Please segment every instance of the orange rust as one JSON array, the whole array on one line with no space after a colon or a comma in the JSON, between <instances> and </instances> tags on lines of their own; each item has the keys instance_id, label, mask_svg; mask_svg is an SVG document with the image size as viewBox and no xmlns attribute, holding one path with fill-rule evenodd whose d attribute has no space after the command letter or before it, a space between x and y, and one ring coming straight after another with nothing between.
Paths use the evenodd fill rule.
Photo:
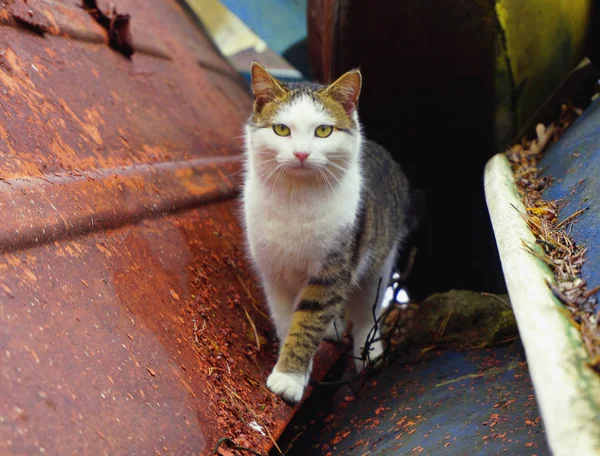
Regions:
<instances>
[{"instance_id":1,"label":"orange rust","mask_svg":"<svg viewBox=\"0 0 600 456\"><path fill-rule=\"evenodd\" d=\"M273 442L245 424L254 420L276 439L295 411L265 389L264 382L275 361L276 348L260 291L246 263L236 203L241 147L241 127L251 109L250 95L237 76L176 2L122 0L118 11L130 13L136 53L130 62L106 46L106 34L87 14L71 2L28 0L51 24L43 37L18 27L6 10L0 6L0 321L0 376L2 383L0 454L60 454L136 453L209 454L219 437L232 437L239 444L266 451ZM337 353L327 345L315 363L315 378L321 377ZM220 70L213 72L197 64L201 60ZM259 351L251 321L261 342Z\"/></svg>"}]
</instances>

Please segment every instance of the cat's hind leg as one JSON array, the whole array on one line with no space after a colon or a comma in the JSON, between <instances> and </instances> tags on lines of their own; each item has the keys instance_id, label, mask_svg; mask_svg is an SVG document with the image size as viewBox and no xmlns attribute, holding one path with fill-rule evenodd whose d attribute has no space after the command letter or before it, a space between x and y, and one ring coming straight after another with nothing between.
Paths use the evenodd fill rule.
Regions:
<instances>
[{"instance_id":1,"label":"cat's hind leg","mask_svg":"<svg viewBox=\"0 0 600 456\"><path fill-rule=\"evenodd\" d=\"M352 324L353 352L357 371L361 371L370 363L379 359L383 353L383 345L380 339L381 322L377 322L382 312L382 304L396 258L397 252L396 246L392 251L379 271L364 278L361 282L361 286L353 292L348 301L347 306L348 318Z\"/></svg>"}]
</instances>

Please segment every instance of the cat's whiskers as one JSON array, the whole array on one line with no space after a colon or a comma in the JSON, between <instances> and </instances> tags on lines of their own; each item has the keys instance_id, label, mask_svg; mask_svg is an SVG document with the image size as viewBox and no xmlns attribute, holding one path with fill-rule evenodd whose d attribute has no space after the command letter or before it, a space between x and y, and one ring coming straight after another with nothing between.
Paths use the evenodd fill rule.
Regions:
<instances>
[{"instance_id":1,"label":"cat's whiskers","mask_svg":"<svg viewBox=\"0 0 600 456\"><path fill-rule=\"evenodd\" d=\"M244 174L246 170L245 169L241 169L239 170L229 174L227 174L227 178L229 179L230 178L239 177L237 176L242 175Z\"/></svg>"},{"instance_id":2,"label":"cat's whiskers","mask_svg":"<svg viewBox=\"0 0 600 456\"><path fill-rule=\"evenodd\" d=\"M276 158L270 158L272 159L262 161L261 160L260 165L262 165L276 161ZM273 166L269 166L267 170L262 172L259 177L263 177L269 170L273 169Z\"/></svg>"},{"instance_id":3,"label":"cat's whiskers","mask_svg":"<svg viewBox=\"0 0 600 456\"><path fill-rule=\"evenodd\" d=\"M348 156L345 154L339 155L333 154L329 154L328 153L327 158L333 159L337 159L342 160L346 162L348 162Z\"/></svg>"},{"instance_id":4,"label":"cat's whiskers","mask_svg":"<svg viewBox=\"0 0 600 456\"><path fill-rule=\"evenodd\" d=\"M345 173L347 170L347 168L343 168L345 167L339 165L332 161L331 160L328 164L339 170L343 173Z\"/></svg>"},{"instance_id":5,"label":"cat's whiskers","mask_svg":"<svg viewBox=\"0 0 600 456\"><path fill-rule=\"evenodd\" d=\"M279 173L276 177L272 187L271 194L272 197L277 182L281 176L285 171L284 166L285 165L281 164L279 165L278 165L277 169L279 169Z\"/></svg>"},{"instance_id":6,"label":"cat's whiskers","mask_svg":"<svg viewBox=\"0 0 600 456\"><path fill-rule=\"evenodd\" d=\"M274 166L268 169L259 177L263 178L268 172L268 176L267 176L263 179L267 181L270 180L277 171L284 165L280 164L276 165L278 166Z\"/></svg>"},{"instance_id":7,"label":"cat's whiskers","mask_svg":"<svg viewBox=\"0 0 600 456\"><path fill-rule=\"evenodd\" d=\"M272 163L270 162L276 161L276 158L272 158L267 160L261 161L261 164Z\"/></svg>"},{"instance_id":8,"label":"cat's whiskers","mask_svg":"<svg viewBox=\"0 0 600 456\"><path fill-rule=\"evenodd\" d=\"M329 168L325 166L325 167L322 168L326 171L335 179L339 186L341 183L339 179Z\"/></svg>"},{"instance_id":9,"label":"cat's whiskers","mask_svg":"<svg viewBox=\"0 0 600 456\"><path fill-rule=\"evenodd\" d=\"M317 169L320 175L323 179L324 184L326 181L327 183L327 178L323 170L319 167ZM329 186L326 186L328 198L328 202L330 199L330 191Z\"/></svg>"},{"instance_id":10,"label":"cat's whiskers","mask_svg":"<svg viewBox=\"0 0 600 456\"><path fill-rule=\"evenodd\" d=\"M328 185L331 189L336 199L337 199L337 194L332 184L326 174L323 171L323 176L325 179ZM320 167L319 169L326 171L328 171L338 182L339 184L339 181L335 175L325 167Z\"/></svg>"}]
</instances>

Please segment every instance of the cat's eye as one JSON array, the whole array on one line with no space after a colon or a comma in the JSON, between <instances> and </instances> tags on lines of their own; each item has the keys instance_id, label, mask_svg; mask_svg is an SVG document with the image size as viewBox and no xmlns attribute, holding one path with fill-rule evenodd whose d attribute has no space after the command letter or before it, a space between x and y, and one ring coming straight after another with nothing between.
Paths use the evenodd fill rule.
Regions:
<instances>
[{"instance_id":1,"label":"cat's eye","mask_svg":"<svg viewBox=\"0 0 600 456\"><path fill-rule=\"evenodd\" d=\"M324 125L320 125L322 126L317 127L315 131L315 135L320 138L325 138L331 135L333 128L332 126Z\"/></svg>"},{"instance_id":2,"label":"cat's eye","mask_svg":"<svg viewBox=\"0 0 600 456\"><path fill-rule=\"evenodd\" d=\"M283 124L277 124L272 126L275 133L279 136L285 137L290 135L290 131L289 127Z\"/></svg>"}]
</instances>

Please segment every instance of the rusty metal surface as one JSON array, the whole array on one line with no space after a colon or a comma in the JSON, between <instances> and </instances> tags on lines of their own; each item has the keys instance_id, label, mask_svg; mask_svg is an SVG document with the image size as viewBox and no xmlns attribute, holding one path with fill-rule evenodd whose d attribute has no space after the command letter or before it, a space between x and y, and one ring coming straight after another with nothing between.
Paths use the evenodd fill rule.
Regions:
<instances>
[{"instance_id":1,"label":"rusty metal surface","mask_svg":"<svg viewBox=\"0 0 600 456\"><path fill-rule=\"evenodd\" d=\"M135 53L130 61L109 47L106 32L73 0L17 0L0 2L0 393L0 454L210 454L218 438L231 437L239 444L267 451L295 411L262 387L274 362L276 348L254 279L245 262L236 204L241 126L250 108L250 98L239 78L174 0L116 1L119 13L130 14ZM318 379L337 354L325 345L315 365Z\"/></svg>"},{"instance_id":2,"label":"rusty metal surface","mask_svg":"<svg viewBox=\"0 0 600 456\"><path fill-rule=\"evenodd\" d=\"M309 55L313 75L316 80L324 82L328 82L332 80L332 57L334 36L334 32L341 19L339 16L339 4L334 0L311 0L307 2L307 23L308 33Z\"/></svg>"}]
</instances>

